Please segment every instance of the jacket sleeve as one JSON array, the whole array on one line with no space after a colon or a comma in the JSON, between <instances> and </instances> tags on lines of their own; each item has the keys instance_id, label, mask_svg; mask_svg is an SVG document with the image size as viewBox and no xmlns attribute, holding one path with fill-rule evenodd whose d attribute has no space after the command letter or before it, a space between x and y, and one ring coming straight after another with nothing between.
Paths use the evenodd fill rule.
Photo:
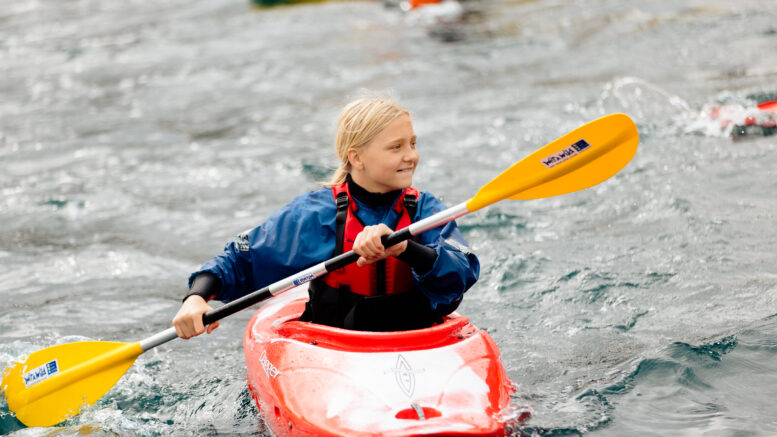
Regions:
<instances>
[{"instance_id":1,"label":"jacket sleeve","mask_svg":"<svg viewBox=\"0 0 777 437\"><path fill-rule=\"evenodd\" d=\"M191 274L189 281L190 288L195 277L205 271L217 276L221 283L221 292L214 298L226 302L236 299L296 273L306 268L329 258L334 250L335 230L335 207L330 190L323 188L317 191L301 195L275 213L262 224L238 236L224 247L222 253L204 263L200 269Z\"/></svg>"},{"instance_id":2,"label":"jacket sleeve","mask_svg":"<svg viewBox=\"0 0 777 437\"><path fill-rule=\"evenodd\" d=\"M465 242L455 222L454 220L445 225L428 231L420 236L419 243L432 248L437 252L437 258L430 270L421 275L414 271L414 278L419 288L429 300L433 310L437 309L437 305L448 305L461 298L464 293L478 280L480 267L478 259ZM432 195L426 192L422 192L415 221L425 218L447 208Z\"/></svg>"}]
</instances>

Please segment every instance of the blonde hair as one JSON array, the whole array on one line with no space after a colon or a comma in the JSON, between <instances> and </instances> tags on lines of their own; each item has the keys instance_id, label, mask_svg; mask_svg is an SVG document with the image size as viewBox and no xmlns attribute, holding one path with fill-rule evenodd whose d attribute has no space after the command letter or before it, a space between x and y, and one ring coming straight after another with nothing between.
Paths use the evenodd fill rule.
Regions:
<instances>
[{"instance_id":1,"label":"blonde hair","mask_svg":"<svg viewBox=\"0 0 777 437\"><path fill-rule=\"evenodd\" d=\"M398 117L403 114L410 115L409 111L390 98L371 97L358 99L346 105L340 115L338 122L334 146L340 163L329 181L323 185L333 186L344 182L351 169L351 165L348 158L348 152L352 149L360 150L368 144L382 131Z\"/></svg>"}]
</instances>

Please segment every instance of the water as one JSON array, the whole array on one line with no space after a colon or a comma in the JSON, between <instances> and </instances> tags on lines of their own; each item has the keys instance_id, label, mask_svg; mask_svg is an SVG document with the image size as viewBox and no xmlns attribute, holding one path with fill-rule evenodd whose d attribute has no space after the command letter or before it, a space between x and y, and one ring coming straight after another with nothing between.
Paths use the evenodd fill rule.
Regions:
<instances>
[{"instance_id":1,"label":"water","mask_svg":"<svg viewBox=\"0 0 777 437\"><path fill-rule=\"evenodd\" d=\"M463 200L513 162L582 123L611 112L627 112L638 124L642 142L634 160L617 176L596 188L552 199L503 202L458 221L484 266L479 283L468 293L460 310L496 338L511 378L519 384L514 404L534 414L518 433L542 435L772 435L777 432L773 403L777 390L777 270L774 263L777 214L777 137L747 137L735 142L705 111L720 102L751 103L747 97L777 92L777 13L767 2L750 0L669 2L470 0L461 19L406 15L379 2L339 2L256 10L243 0L106 2L8 1L0 15L0 293L0 369L33 350L76 340L136 341L166 328L180 303L188 274L240 231L256 225L291 198L326 177L334 163L331 145L337 111L359 88L393 89L413 112L422 160L415 183L453 205ZM189 342L177 341L146 353L96 406L55 429L24 429L0 399L0 433L18 436L89 435L268 435L246 388L241 336L251 310L227 318L215 333Z\"/></svg>"}]
</instances>

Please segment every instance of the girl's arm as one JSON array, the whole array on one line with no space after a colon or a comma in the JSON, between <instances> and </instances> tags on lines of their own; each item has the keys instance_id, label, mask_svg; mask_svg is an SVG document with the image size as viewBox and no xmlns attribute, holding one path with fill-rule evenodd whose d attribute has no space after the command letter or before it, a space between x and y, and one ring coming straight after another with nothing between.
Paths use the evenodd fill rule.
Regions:
<instances>
[{"instance_id":1,"label":"girl's arm","mask_svg":"<svg viewBox=\"0 0 777 437\"><path fill-rule=\"evenodd\" d=\"M462 236L455 222L451 222L441 227L430 230L419 237L419 243L429 250L434 250L436 257L428 270L424 271L411 264L413 268L414 278L419 288L429 300L433 310L442 305L449 305L461 299L462 295L478 280L480 268L479 262L476 256L469 248ZM429 193L422 192L416 219L419 220L446 209L442 203Z\"/></svg>"},{"instance_id":2,"label":"girl's arm","mask_svg":"<svg viewBox=\"0 0 777 437\"><path fill-rule=\"evenodd\" d=\"M197 294L205 299L212 298L224 301L231 301L331 257L335 238L334 226L335 208L330 189L324 188L317 191L301 195L275 213L265 222L255 228L240 235L226 245L221 253L205 263L189 277L190 294ZM216 280L208 279L208 286L200 287L202 278L206 273Z\"/></svg>"}]
</instances>

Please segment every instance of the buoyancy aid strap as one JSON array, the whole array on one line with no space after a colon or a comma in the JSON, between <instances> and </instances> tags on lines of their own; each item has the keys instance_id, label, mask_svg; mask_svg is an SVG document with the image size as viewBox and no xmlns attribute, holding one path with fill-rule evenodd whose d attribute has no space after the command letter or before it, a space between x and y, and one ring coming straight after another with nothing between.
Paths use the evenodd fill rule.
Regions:
<instances>
[{"instance_id":1,"label":"buoyancy aid strap","mask_svg":"<svg viewBox=\"0 0 777 437\"><path fill-rule=\"evenodd\" d=\"M386 268L387 264L385 259L376 262L376 295L385 295L387 292L387 277Z\"/></svg>"},{"instance_id":2,"label":"buoyancy aid strap","mask_svg":"<svg viewBox=\"0 0 777 437\"><path fill-rule=\"evenodd\" d=\"M345 231L345 227L348 213L349 202L348 193L344 191L336 193L336 205L337 209L336 218L336 245L334 255L335 256L343 253L343 244Z\"/></svg>"},{"instance_id":3,"label":"buoyancy aid strap","mask_svg":"<svg viewBox=\"0 0 777 437\"><path fill-rule=\"evenodd\" d=\"M404 194L403 202L409 218L412 223L417 211L417 203L418 191L411 187L406 190Z\"/></svg>"}]
</instances>

